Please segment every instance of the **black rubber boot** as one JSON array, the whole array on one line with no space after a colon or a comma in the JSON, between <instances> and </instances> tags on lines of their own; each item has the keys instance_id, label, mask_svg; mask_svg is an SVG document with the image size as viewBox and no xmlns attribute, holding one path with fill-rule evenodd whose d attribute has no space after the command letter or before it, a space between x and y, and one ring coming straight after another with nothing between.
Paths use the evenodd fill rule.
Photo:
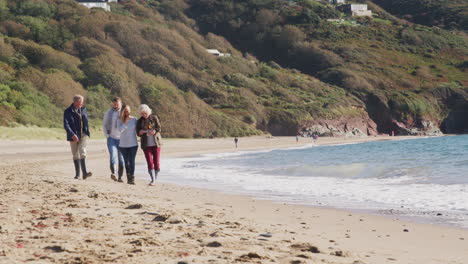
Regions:
<instances>
[{"instance_id":1,"label":"black rubber boot","mask_svg":"<svg viewBox=\"0 0 468 264\"><path fill-rule=\"evenodd\" d=\"M118 182L123 182L122 178L123 174L124 168L123 166L119 164L118 169Z\"/></svg>"},{"instance_id":2,"label":"black rubber boot","mask_svg":"<svg viewBox=\"0 0 468 264\"><path fill-rule=\"evenodd\" d=\"M80 177L80 160L73 160L75 169L75 175L74 179L79 179Z\"/></svg>"},{"instance_id":3,"label":"black rubber boot","mask_svg":"<svg viewBox=\"0 0 468 264\"><path fill-rule=\"evenodd\" d=\"M92 173L87 171L86 164L86 163L85 159L80 159L81 168L83 176L83 179L85 179L93 175L92 174Z\"/></svg>"},{"instance_id":4,"label":"black rubber boot","mask_svg":"<svg viewBox=\"0 0 468 264\"><path fill-rule=\"evenodd\" d=\"M134 175L129 175L128 178L128 184L135 185L134 179Z\"/></svg>"}]
</instances>

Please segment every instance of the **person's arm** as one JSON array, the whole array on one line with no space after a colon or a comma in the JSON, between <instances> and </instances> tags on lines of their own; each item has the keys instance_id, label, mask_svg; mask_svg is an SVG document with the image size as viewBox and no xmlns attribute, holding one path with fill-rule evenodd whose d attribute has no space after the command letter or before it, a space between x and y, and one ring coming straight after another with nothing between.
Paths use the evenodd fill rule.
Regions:
<instances>
[{"instance_id":1,"label":"person's arm","mask_svg":"<svg viewBox=\"0 0 468 264\"><path fill-rule=\"evenodd\" d=\"M138 119L136 124L135 129L137 136L141 137L142 135L143 137L144 133L141 133L142 127L142 123L141 119Z\"/></svg>"},{"instance_id":2,"label":"person's arm","mask_svg":"<svg viewBox=\"0 0 468 264\"><path fill-rule=\"evenodd\" d=\"M103 119L102 129L104 134L107 139L109 136L106 126L106 125L108 121L108 112L107 110L104 114Z\"/></svg>"},{"instance_id":3,"label":"person's arm","mask_svg":"<svg viewBox=\"0 0 468 264\"><path fill-rule=\"evenodd\" d=\"M89 124L87 114L86 108L84 107L82 107L82 111L83 127L84 131L85 129L85 134L87 134L89 138L90 137Z\"/></svg>"},{"instance_id":4,"label":"person's arm","mask_svg":"<svg viewBox=\"0 0 468 264\"><path fill-rule=\"evenodd\" d=\"M156 132L161 132L161 125L159 120L157 116L155 114L154 116L155 124L155 128L154 128Z\"/></svg>"},{"instance_id":5,"label":"person's arm","mask_svg":"<svg viewBox=\"0 0 468 264\"><path fill-rule=\"evenodd\" d=\"M64 114L63 120L64 128L67 134L67 137L72 138L73 138L73 142L74 141L77 141L77 138L78 139L76 135L72 129L70 123L69 116L67 115L67 111L65 111ZM76 137L76 140L75 139Z\"/></svg>"}]
</instances>

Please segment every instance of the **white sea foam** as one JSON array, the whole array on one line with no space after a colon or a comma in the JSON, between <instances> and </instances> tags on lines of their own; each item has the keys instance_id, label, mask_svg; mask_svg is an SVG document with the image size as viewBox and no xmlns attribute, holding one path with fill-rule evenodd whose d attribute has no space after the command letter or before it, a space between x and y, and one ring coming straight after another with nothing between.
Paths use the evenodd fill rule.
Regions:
<instances>
[{"instance_id":1,"label":"white sea foam","mask_svg":"<svg viewBox=\"0 0 468 264\"><path fill-rule=\"evenodd\" d=\"M285 150L240 151L229 153L213 154L190 158L170 159L163 160L164 169L159 180L180 184L184 184L196 187L217 189L228 192L252 195L266 199L311 205L321 205L355 209L378 210L405 210L416 215L435 215L434 212L440 212L448 218L438 217L436 221L456 222L457 225L468 227L468 181L459 170L467 171L466 162L458 154L452 157L445 157L446 149L442 149L447 139L442 139L441 146L435 146L432 141L419 143L413 146L407 143L394 145L386 144L382 145L345 146L341 148L330 147L320 148L309 146L305 149ZM423 152L417 147L434 147Z\"/></svg>"},{"instance_id":2,"label":"white sea foam","mask_svg":"<svg viewBox=\"0 0 468 264\"><path fill-rule=\"evenodd\" d=\"M331 202L342 203L339 201L353 202L361 206L365 203L368 208L397 207L404 206L408 208L431 211L436 210L444 211L449 210L462 210L468 212L468 186L463 184L445 185L411 183L415 179L407 175L401 177L387 178L371 178L367 179L363 178L356 179L350 178L320 177L297 177L282 175L266 175L242 172L234 169L220 168L203 166L199 164L192 164L188 168L185 160L166 160L165 162L170 169L168 180L180 182L180 180L190 183L198 182L200 187L220 187L227 190L245 193L272 193L276 195L287 196L294 198L300 198L305 202L315 201L319 198L325 198ZM360 170L364 168L362 164L357 164L355 170ZM339 170L346 170L340 166ZM337 172L332 169L332 173Z\"/></svg>"}]
</instances>

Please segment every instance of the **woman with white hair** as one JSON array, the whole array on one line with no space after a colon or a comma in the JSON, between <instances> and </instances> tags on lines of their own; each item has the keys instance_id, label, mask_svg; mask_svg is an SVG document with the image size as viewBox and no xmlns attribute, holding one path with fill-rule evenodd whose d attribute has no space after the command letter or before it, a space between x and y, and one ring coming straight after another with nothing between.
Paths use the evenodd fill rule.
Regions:
<instances>
[{"instance_id":1,"label":"woman with white hair","mask_svg":"<svg viewBox=\"0 0 468 264\"><path fill-rule=\"evenodd\" d=\"M158 174L160 170L160 163L161 131L161 127L160 122L157 116L152 114L151 108L147 104L143 104L139 106L138 111L142 117L138 119L136 126L136 131L137 135L141 138L141 147L144 152L147 163L148 169L149 174L151 178L150 186L154 185Z\"/></svg>"}]
</instances>

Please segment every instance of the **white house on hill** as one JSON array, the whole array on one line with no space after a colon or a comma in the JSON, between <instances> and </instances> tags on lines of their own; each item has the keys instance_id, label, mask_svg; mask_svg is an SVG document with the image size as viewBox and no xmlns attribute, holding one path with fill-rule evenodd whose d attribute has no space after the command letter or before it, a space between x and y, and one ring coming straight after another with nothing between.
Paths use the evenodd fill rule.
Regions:
<instances>
[{"instance_id":1,"label":"white house on hill","mask_svg":"<svg viewBox=\"0 0 468 264\"><path fill-rule=\"evenodd\" d=\"M107 11L111 11L111 8L109 4L108 3L114 2L118 2L118 0L75 0L79 3L87 7L88 8L101 8Z\"/></svg>"},{"instance_id":2,"label":"white house on hill","mask_svg":"<svg viewBox=\"0 0 468 264\"><path fill-rule=\"evenodd\" d=\"M225 56L228 57L232 55L229 53L221 53L219 50L215 49L206 49L206 51L210 54L211 54L215 56L221 57Z\"/></svg>"},{"instance_id":3,"label":"white house on hill","mask_svg":"<svg viewBox=\"0 0 468 264\"><path fill-rule=\"evenodd\" d=\"M346 4L344 5L338 6L337 9L343 12L349 13L353 16L372 16L372 11L367 9L368 8L367 4Z\"/></svg>"}]
</instances>

